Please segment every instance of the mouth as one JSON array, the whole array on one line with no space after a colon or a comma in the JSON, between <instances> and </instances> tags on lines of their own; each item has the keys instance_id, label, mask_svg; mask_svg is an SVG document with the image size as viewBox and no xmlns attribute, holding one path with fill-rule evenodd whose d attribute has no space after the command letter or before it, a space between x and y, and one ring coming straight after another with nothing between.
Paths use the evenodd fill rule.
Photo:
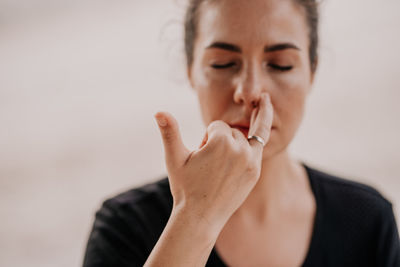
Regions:
<instances>
[{"instance_id":1,"label":"mouth","mask_svg":"<svg viewBox=\"0 0 400 267\"><path fill-rule=\"evenodd\" d=\"M229 125L233 128L240 130L247 139L249 132L249 128L244 126L234 125ZM271 133L274 130L276 130L276 127L273 126L271 129Z\"/></svg>"}]
</instances>

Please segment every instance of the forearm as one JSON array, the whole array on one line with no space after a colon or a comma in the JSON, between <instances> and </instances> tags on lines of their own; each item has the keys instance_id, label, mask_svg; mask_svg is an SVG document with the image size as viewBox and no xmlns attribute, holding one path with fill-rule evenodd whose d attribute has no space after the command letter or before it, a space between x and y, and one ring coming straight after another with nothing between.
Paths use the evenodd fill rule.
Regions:
<instances>
[{"instance_id":1,"label":"forearm","mask_svg":"<svg viewBox=\"0 0 400 267\"><path fill-rule=\"evenodd\" d=\"M145 267L184 267L191 266L195 267L205 266L219 233L219 231L214 230L205 220L180 212L182 213L172 213L170 218L159 239L148 258L144 266Z\"/></svg>"}]
</instances>

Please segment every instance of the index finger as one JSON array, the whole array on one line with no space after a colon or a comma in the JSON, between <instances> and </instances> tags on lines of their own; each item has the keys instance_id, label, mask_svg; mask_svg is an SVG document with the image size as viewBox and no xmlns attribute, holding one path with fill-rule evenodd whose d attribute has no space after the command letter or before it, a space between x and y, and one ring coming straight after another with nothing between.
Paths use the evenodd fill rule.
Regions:
<instances>
[{"instance_id":1,"label":"index finger","mask_svg":"<svg viewBox=\"0 0 400 267\"><path fill-rule=\"evenodd\" d=\"M273 118L273 107L268 93L261 94L258 108L254 109L252 113L251 118L249 130L249 136L254 135L262 138L265 142L265 144L268 143L271 131L272 124ZM250 145L253 147L264 148L257 140L249 140Z\"/></svg>"}]
</instances>

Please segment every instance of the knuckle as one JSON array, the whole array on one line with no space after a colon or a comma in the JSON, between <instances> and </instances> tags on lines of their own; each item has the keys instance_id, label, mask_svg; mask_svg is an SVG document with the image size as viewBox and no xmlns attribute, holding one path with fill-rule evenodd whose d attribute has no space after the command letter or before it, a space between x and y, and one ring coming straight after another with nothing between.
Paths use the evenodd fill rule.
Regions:
<instances>
[{"instance_id":1,"label":"knuckle","mask_svg":"<svg viewBox=\"0 0 400 267\"><path fill-rule=\"evenodd\" d=\"M236 138L240 140L240 139L244 139L244 137L243 133L239 130L235 128L232 128L232 132L235 137Z\"/></svg>"},{"instance_id":2,"label":"knuckle","mask_svg":"<svg viewBox=\"0 0 400 267\"><path fill-rule=\"evenodd\" d=\"M216 141L225 145L230 143L229 136L228 136L223 132L219 132L215 134L215 137Z\"/></svg>"},{"instance_id":3,"label":"knuckle","mask_svg":"<svg viewBox=\"0 0 400 267\"><path fill-rule=\"evenodd\" d=\"M210 130L213 129L219 128L220 127L224 125L224 122L221 120L214 120L216 121L212 121L209 125L210 126L208 126Z\"/></svg>"},{"instance_id":4,"label":"knuckle","mask_svg":"<svg viewBox=\"0 0 400 267\"><path fill-rule=\"evenodd\" d=\"M252 161L250 157L247 157L246 170L247 173L252 177L256 177L260 170L260 167L258 163L257 165L257 162L253 160Z\"/></svg>"},{"instance_id":5,"label":"knuckle","mask_svg":"<svg viewBox=\"0 0 400 267\"><path fill-rule=\"evenodd\" d=\"M250 174L251 176L252 177L255 172L256 174L256 169L257 169L255 164L251 163L248 163L246 166L246 173Z\"/></svg>"},{"instance_id":6,"label":"knuckle","mask_svg":"<svg viewBox=\"0 0 400 267\"><path fill-rule=\"evenodd\" d=\"M238 134L242 132L236 128L232 128L232 130L231 128L232 132L234 132Z\"/></svg>"},{"instance_id":7,"label":"knuckle","mask_svg":"<svg viewBox=\"0 0 400 267\"><path fill-rule=\"evenodd\" d=\"M209 142L218 147L226 147L229 142L229 137L224 133L220 131L217 131L210 134L209 138Z\"/></svg>"}]
</instances>

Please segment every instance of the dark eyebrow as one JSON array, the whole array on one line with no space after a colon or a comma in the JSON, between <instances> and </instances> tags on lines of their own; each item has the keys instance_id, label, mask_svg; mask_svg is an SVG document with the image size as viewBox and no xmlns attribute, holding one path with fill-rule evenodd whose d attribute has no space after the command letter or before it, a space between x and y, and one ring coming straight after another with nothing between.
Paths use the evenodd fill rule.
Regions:
<instances>
[{"instance_id":1,"label":"dark eyebrow","mask_svg":"<svg viewBox=\"0 0 400 267\"><path fill-rule=\"evenodd\" d=\"M241 53L242 51L240 47L235 45L223 42L215 42L210 45L206 47L206 49L215 48L226 50L234 52ZM281 43L273 45L264 47L264 51L265 53L278 51L287 49L291 49L300 50L297 46L291 43Z\"/></svg>"},{"instance_id":2,"label":"dark eyebrow","mask_svg":"<svg viewBox=\"0 0 400 267\"><path fill-rule=\"evenodd\" d=\"M242 52L240 48L240 47L237 46L232 44L221 42L215 42L208 46L207 45L207 49L213 48L217 48L230 51L235 52L241 53Z\"/></svg>"},{"instance_id":3,"label":"dark eyebrow","mask_svg":"<svg viewBox=\"0 0 400 267\"><path fill-rule=\"evenodd\" d=\"M283 50L287 49L291 49L300 50L297 46L291 43L279 43L281 44L276 44L271 46L267 46L264 48L264 52L271 52Z\"/></svg>"}]
</instances>

